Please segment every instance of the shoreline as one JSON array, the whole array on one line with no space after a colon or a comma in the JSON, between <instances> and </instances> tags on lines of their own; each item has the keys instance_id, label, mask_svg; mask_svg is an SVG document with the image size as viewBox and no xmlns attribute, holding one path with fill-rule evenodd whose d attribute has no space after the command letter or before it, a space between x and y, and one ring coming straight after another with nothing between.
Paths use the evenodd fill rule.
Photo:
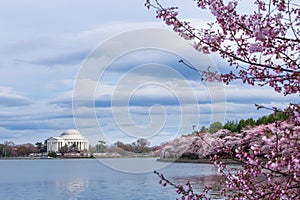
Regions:
<instances>
[{"instance_id":1,"label":"shoreline","mask_svg":"<svg viewBox=\"0 0 300 200\"><path fill-rule=\"evenodd\" d=\"M59 158L47 157L43 158L45 157L9 157L5 158L0 158L0 160L50 160L54 159L52 160L63 159L95 159L92 157L63 157Z\"/></svg>"},{"instance_id":2,"label":"shoreline","mask_svg":"<svg viewBox=\"0 0 300 200\"><path fill-rule=\"evenodd\" d=\"M31 160L42 159L44 158L38 157L8 157L4 158L6 157L1 157L0 160Z\"/></svg>"},{"instance_id":3,"label":"shoreline","mask_svg":"<svg viewBox=\"0 0 300 200\"><path fill-rule=\"evenodd\" d=\"M55 158L51 157L10 157L3 158L5 157L0 158L0 162L2 160L54 160L73 159L109 159L113 158L117 159L136 158L150 158L150 157L146 157L140 156L142 157L138 157L132 156L134 157L127 156L129 157L126 156L122 157L59 157ZM152 157L153 158L157 158L156 161L159 162L167 162L182 163L201 164L212 164L210 160L208 159L165 159L161 159L156 157ZM230 160L223 160L223 163L228 164L240 164L236 161Z\"/></svg>"},{"instance_id":4,"label":"shoreline","mask_svg":"<svg viewBox=\"0 0 300 200\"><path fill-rule=\"evenodd\" d=\"M37 159L46 160L51 160L68 159L118 159L135 158L157 158L159 157L151 156L127 156L117 157L111 156L113 157L6 157L2 157L1 156L0 161L3 160L39 160Z\"/></svg>"},{"instance_id":5,"label":"shoreline","mask_svg":"<svg viewBox=\"0 0 300 200\"><path fill-rule=\"evenodd\" d=\"M185 163L202 164L214 164L208 159L202 159L204 158L196 159L162 159L158 158L157 161L160 162L168 162L181 163ZM222 159L223 163L228 164L240 164L236 161L232 161L234 160L226 159L228 160L223 160Z\"/></svg>"}]
</instances>

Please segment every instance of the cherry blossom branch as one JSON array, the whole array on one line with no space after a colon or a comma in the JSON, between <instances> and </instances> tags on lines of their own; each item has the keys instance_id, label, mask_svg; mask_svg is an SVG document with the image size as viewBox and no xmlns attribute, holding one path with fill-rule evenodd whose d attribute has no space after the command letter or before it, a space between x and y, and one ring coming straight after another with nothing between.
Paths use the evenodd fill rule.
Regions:
<instances>
[{"instance_id":1,"label":"cherry blossom branch","mask_svg":"<svg viewBox=\"0 0 300 200\"><path fill-rule=\"evenodd\" d=\"M298 77L300 76L300 52L300 43L294 25L299 27L300 21L300 11L299 7L293 8L298 5L291 4L291 1L270 1L269 3L269 13L264 16L260 13L255 13L247 17L243 15L238 15L236 11L237 2L230 2L225 6L222 0L211 1L197 0L197 5L202 9L207 9L208 7L216 18L216 23L222 28L216 32L212 29L213 25L206 29L197 29L191 26L189 22L181 21L177 18L178 12L176 11L177 7L164 8L157 0L152 5L151 0L147 0L145 5L149 8L153 8L157 10L157 18L162 18L167 25L173 26L173 30L186 39L195 41L194 48L205 53L209 53L218 52L224 60L226 58L230 66L234 65L237 68L243 68L238 62L248 65L247 70L240 70L239 74L245 82L252 85L256 81L261 81L260 86L268 85L274 88L276 92L283 92L285 95L299 92L300 88ZM223 74L223 79L226 84L238 77L230 74ZM266 4L259 0L256 3L260 10L264 12ZM287 33L289 29L293 31L297 37L293 38L288 38ZM289 24L282 23L284 13L289 16ZM237 44L236 50L230 46L225 44L225 40ZM261 55L258 61L256 55ZM290 9L290 5L295 6ZM293 21L292 16L295 18Z\"/></svg>"},{"instance_id":2,"label":"cherry blossom branch","mask_svg":"<svg viewBox=\"0 0 300 200\"><path fill-rule=\"evenodd\" d=\"M203 194L194 194L194 192L189 180L185 185L185 186L179 184L177 185L172 182L166 178L165 179L164 175L156 171L154 171L154 175L155 173L160 179L159 183L164 187L166 187L168 184L176 189L176 193L182 195L182 198L180 199L186 199L186 196L188 200L192 200L207 199L207 200L212 199L206 196L206 195L210 189L206 187Z\"/></svg>"}]
</instances>

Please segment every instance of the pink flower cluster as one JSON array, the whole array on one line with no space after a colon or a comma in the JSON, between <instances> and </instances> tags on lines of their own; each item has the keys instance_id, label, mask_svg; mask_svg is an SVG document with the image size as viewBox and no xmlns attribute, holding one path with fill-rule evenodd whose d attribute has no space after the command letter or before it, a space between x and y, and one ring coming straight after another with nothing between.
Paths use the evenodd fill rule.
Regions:
<instances>
[{"instance_id":1,"label":"pink flower cluster","mask_svg":"<svg viewBox=\"0 0 300 200\"><path fill-rule=\"evenodd\" d=\"M300 155L300 127L284 122L277 122L272 126L261 127L247 132L247 136L241 141L242 145L235 149L235 153L229 152L228 157L235 157L241 163L242 167L241 169L230 169L219 160L222 157L214 158L214 161L219 164L219 171L227 178L226 185L228 190L234 191L225 195L232 199L238 198L251 199L275 199L279 197L282 199L299 199L300 181L300 167L299 163Z\"/></svg>"},{"instance_id":2,"label":"pink flower cluster","mask_svg":"<svg viewBox=\"0 0 300 200\"><path fill-rule=\"evenodd\" d=\"M239 133L234 133L227 130L221 130L214 134L206 133L200 133L196 136L178 138L168 143L161 151L161 158L165 160L167 154L171 158L178 158L184 153L191 153L198 154L200 158L205 158L210 157L211 162L218 168L218 174L224 177L226 181L224 188L220 193L225 197L232 199L279 199L300 199L300 105L292 105L284 111L289 118L287 121L276 121L272 124L258 126L246 129ZM184 188L176 184L176 192L182 195L186 198L192 194L194 199L201 196L202 198L206 197L207 192L198 194L192 191L192 187ZM224 160L231 160L240 164L234 167L224 163ZM171 184L164 178L164 185ZM274 116L278 110L274 107ZM263 106L258 107L263 109Z\"/></svg>"}]
</instances>

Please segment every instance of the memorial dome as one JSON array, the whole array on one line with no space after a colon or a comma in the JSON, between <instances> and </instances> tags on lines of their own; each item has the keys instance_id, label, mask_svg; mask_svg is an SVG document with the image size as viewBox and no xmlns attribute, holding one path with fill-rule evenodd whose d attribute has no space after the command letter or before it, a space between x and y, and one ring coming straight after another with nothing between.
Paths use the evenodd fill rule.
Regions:
<instances>
[{"instance_id":1,"label":"memorial dome","mask_svg":"<svg viewBox=\"0 0 300 200\"><path fill-rule=\"evenodd\" d=\"M86 139L78 130L74 129L71 129L64 131L61 135L60 137L64 139L70 140L79 139Z\"/></svg>"}]
</instances>

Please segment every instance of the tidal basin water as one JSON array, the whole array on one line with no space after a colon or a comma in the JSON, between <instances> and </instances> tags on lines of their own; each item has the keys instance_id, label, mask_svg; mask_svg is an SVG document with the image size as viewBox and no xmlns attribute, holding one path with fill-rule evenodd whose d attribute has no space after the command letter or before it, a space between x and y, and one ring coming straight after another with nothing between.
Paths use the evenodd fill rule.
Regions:
<instances>
[{"instance_id":1,"label":"tidal basin water","mask_svg":"<svg viewBox=\"0 0 300 200\"><path fill-rule=\"evenodd\" d=\"M174 199L179 198L174 189L170 187L162 187L159 183L159 177L152 172L128 173L111 167L106 163L121 163L126 161L138 168L138 165L147 165L147 169L153 167L153 170L161 165L153 158L115 158L113 159L105 159L105 164L96 159L56 159L14 160L0 160L0 199L7 200L30 200L36 200L59 199L70 200L85 199L89 200L106 199ZM216 176L216 170L212 165L206 164L173 163L158 170L175 183L180 183L184 184L187 180L191 181L196 190L202 190L204 186L209 184L214 187L218 187Z\"/></svg>"}]
</instances>

